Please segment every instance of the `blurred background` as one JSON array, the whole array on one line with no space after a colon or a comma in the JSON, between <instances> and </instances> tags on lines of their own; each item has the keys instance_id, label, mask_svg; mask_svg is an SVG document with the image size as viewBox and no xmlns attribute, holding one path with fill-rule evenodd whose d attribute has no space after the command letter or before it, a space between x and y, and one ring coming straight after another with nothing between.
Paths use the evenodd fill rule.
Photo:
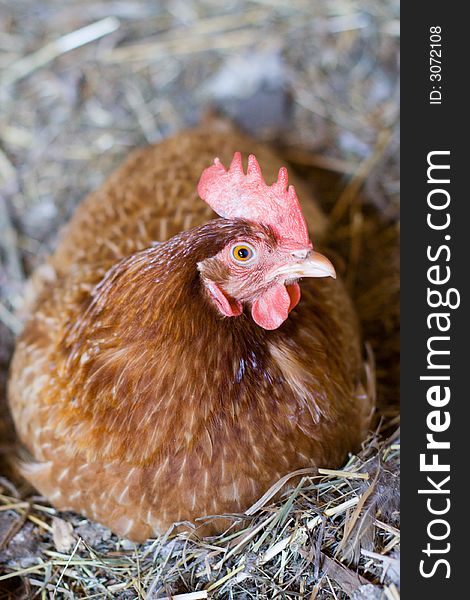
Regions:
<instances>
[{"instance_id":1,"label":"blurred background","mask_svg":"<svg viewBox=\"0 0 470 600\"><path fill-rule=\"evenodd\" d=\"M332 215L337 251L363 321L364 334L375 354L381 422L388 427L398 422L398 213L399 0L225 0L172 0L157 2L130 0L0 0L0 460L12 452L11 426L5 406L6 373L14 338L21 326L15 312L20 305L25 279L53 247L60 226L69 218L75 206L86 194L97 187L134 147L156 142L216 111L226 115L246 131L275 145L291 166L312 183L326 211Z\"/></svg>"}]
</instances>

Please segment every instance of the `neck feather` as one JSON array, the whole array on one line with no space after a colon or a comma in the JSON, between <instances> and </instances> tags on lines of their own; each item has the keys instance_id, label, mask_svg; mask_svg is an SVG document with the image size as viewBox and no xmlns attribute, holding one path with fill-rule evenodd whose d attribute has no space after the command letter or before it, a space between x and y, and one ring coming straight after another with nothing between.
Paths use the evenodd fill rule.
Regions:
<instances>
[{"instance_id":1,"label":"neck feather","mask_svg":"<svg viewBox=\"0 0 470 600\"><path fill-rule=\"evenodd\" d=\"M269 341L281 334L266 331L256 325L248 313L232 318L223 318L207 297L197 269L197 262L218 252L229 235L240 235L240 222L226 227L223 236L213 223L179 235L165 243L158 244L125 259L110 270L93 292L89 306L78 318L62 345L67 367L63 374L74 397L74 405L61 415L69 429L69 435L80 443L81 432L74 429L74 424L87 420L93 439L87 438L85 450L94 458L106 456L110 458L125 452L128 460L150 461L163 427L187 429L197 411L205 419L226 410L233 412L236 405L255 402L267 380L278 377L280 373L270 364ZM137 448L130 448L127 444L137 429L148 442Z\"/></svg>"}]
</instances>

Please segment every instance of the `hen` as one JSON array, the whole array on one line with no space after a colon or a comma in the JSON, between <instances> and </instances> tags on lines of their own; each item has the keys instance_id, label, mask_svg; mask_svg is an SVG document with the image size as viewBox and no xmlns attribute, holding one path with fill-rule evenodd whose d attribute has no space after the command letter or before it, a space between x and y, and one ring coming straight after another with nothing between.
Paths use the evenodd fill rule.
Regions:
<instances>
[{"instance_id":1,"label":"hen","mask_svg":"<svg viewBox=\"0 0 470 600\"><path fill-rule=\"evenodd\" d=\"M182 133L157 145L136 152L94 193L80 205L50 260L33 275L28 308L29 318L17 343L10 374L9 401L18 433L32 458L21 465L24 476L59 509L74 510L104 524L121 536L140 541L166 530L173 522L194 521L197 517L243 511L280 477L294 470L311 466L336 467L359 445L369 424L370 401L361 391L361 350L357 322L350 300L328 259L313 250L303 212L321 241L327 220L305 190L301 194L303 211L277 157L266 148L235 132L211 131L202 127ZM244 173L240 153L255 153L263 170L252 154ZM212 532L225 525L221 518L210 522Z\"/></svg>"}]
</instances>

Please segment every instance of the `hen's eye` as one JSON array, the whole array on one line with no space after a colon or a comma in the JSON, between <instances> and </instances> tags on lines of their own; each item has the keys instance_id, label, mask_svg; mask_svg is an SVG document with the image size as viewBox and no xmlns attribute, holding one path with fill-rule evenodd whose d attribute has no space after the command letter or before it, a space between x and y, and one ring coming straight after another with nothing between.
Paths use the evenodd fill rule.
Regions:
<instances>
[{"instance_id":1,"label":"hen's eye","mask_svg":"<svg viewBox=\"0 0 470 600\"><path fill-rule=\"evenodd\" d=\"M246 244L237 244L232 248L231 253L234 260L239 263L246 263L250 261L255 255L255 251L250 245Z\"/></svg>"}]
</instances>

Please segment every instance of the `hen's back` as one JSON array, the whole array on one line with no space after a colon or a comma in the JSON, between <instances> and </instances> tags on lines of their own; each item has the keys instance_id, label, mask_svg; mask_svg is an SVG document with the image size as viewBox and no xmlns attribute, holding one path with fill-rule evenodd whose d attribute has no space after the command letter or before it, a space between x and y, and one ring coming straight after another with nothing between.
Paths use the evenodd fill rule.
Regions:
<instances>
[{"instance_id":1,"label":"hen's back","mask_svg":"<svg viewBox=\"0 0 470 600\"><path fill-rule=\"evenodd\" d=\"M278 169L283 163L280 158L265 146L223 124L215 127L211 125L184 131L156 145L134 151L120 168L112 174L100 189L93 193L80 205L71 221L63 231L58 247L52 258L52 263L59 276L74 268L94 266L100 274L121 258L146 247L156 241L164 241L181 231L204 223L217 215L198 197L196 187L201 173L217 156L228 167L235 151L240 151L246 163L247 155L252 153L257 156L267 183L277 180ZM326 220L320 209L294 176L289 182L296 185L303 211L315 241L320 239L325 229Z\"/></svg>"},{"instance_id":2,"label":"hen's back","mask_svg":"<svg viewBox=\"0 0 470 600\"><path fill-rule=\"evenodd\" d=\"M71 267L78 268L92 265L100 270L107 269L118 260L146 247L153 242L166 240L181 231L204 223L217 216L197 195L197 183L202 172L217 156L228 167L235 151L240 151L246 163L248 153L256 154L267 182L275 181L283 161L265 145L256 142L226 125L215 122L215 127L208 125L184 131L156 145L134 151L119 169L110 176L103 186L93 193L80 205L71 221L63 231L58 247L52 258L52 263L59 275L69 271ZM320 209L298 181L291 177L290 182L296 185L304 214L316 240L320 239L325 229L326 220Z\"/></svg>"}]
</instances>

